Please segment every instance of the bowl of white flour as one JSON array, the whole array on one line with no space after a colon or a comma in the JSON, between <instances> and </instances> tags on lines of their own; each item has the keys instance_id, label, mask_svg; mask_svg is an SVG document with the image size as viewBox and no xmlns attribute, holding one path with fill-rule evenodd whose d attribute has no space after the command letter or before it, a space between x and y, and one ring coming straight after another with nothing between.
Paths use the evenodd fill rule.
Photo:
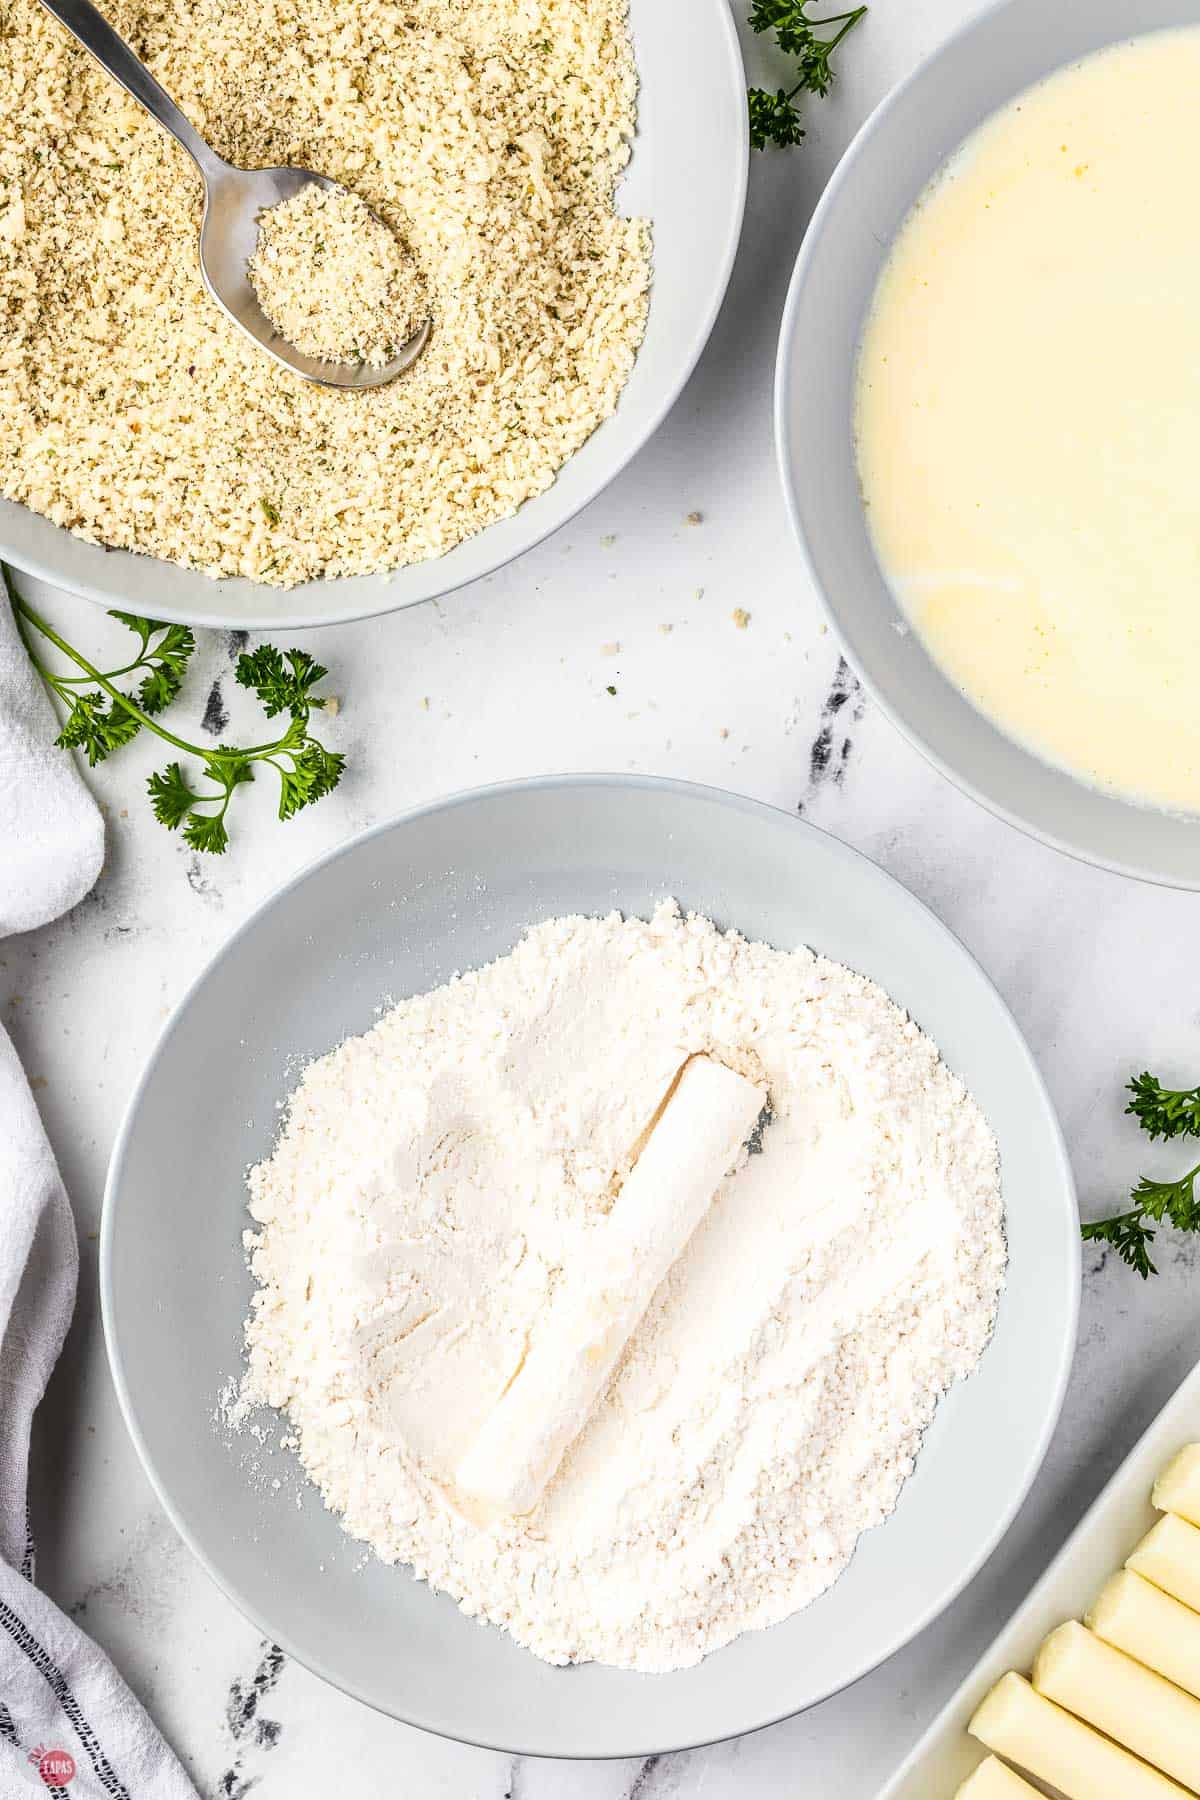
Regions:
<instances>
[{"instance_id":1,"label":"bowl of white flour","mask_svg":"<svg viewBox=\"0 0 1200 1800\"><path fill-rule=\"evenodd\" d=\"M347 844L266 903L204 973L168 1024L123 1123L110 1174L100 1249L105 1322L118 1393L151 1478L182 1535L229 1595L274 1640L348 1692L426 1729L515 1752L587 1756L647 1754L750 1730L827 1697L898 1649L954 1597L994 1546L1029 1488L1056 1422L1074 1343L1080 1253L1071 1177L1048 1097L1014 1023L982 972L931 914L872 864L821 832L757 803L666 781L570 777L481 790L411 814ZM755 1084L769 1102L653 1296L535 1505L518 1515L478 1518L454 1491L474 1445L504 1443L487 1424L535 1351L548 1320L580 1306L663 1098L697 1057Z\"/></svg>"}]
</instances>

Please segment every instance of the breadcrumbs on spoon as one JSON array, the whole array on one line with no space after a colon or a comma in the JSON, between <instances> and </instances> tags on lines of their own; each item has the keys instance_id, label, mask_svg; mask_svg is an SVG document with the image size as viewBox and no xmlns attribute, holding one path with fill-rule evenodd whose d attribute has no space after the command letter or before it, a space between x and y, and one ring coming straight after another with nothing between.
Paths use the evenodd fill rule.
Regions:
<instances>
[{"instance_id":1,"label":"breadcrumbs on spoon","mask_svg":"<svg viewBox=\"0 0 1200 1800\"><path fill-rule=\"evenodd\" d=\"M415 334L428 317L429 301L425 283L410 254L389 229L356 194L312 185L261 215L257 247L248 272L263 311L288 341L309 355L331 363L363 363L382 368Z\"/></svg>"}]
</instances>

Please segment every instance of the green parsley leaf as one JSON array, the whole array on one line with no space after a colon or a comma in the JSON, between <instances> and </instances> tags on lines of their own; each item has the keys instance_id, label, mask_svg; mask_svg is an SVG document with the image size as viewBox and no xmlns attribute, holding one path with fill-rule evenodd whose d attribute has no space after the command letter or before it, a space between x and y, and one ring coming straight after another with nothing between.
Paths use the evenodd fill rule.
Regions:
<instances>
[{"instance_id":1,"label":"green parsley leaf","mask_svg":"<svg viewBox=\"0 0 1200 1800\"><path fill-rule=\"evenodd\" d=\"M305 652L295 649L289 650L285 656L273 645L265 644L250 652L243 652L236 665L235 678L239 684L255 691L269 718L286 711L294 718L307 715L308 707L324 707L325 700L313 697L311 689L328 674L326 669Z\"/></svg>"},{"instance_id":2,"label":"green parsley leaf","mask_svg":"<svg viewBox=\"0 0 1200 1800\"><path fill-rule=\"evenodd\" d=\"M228 844L228 832L224 822L224 810L214 814L198 811L190 812L183 833L184 839L195 850L209 854L224 854Z\"/></svg>"},{"instance_id":3,"label":"green parsley leaf","mask_svg":"<svg viewBox=\"0 0 1200 1800\"><path fill-rule=\"evenodd\" d=\"M138 687L137 696L142 710L151 715L159 713L174 700L182 688L189 661L195 649L195 639L190 629L178 624L164 625L154 624L152 631L161 635L156 642L144 649L141 660L147 671Z\"/></svg>"},{"instance_id":4,"label":"green parsley leaf","mask_svg":"<svg viewBox=\"0 0 1200 1800\"><path fill-rule=\"evenodd\" d=\"M295 758L292 769L282 775L278 817L288 819L303 807L314 803L335 788L345 767L343 756L330 752L315 740L309 738Z\"/></svg>"},{"instance_id":5,"label":"green parsley leaf","mask_svg":"<svg viewBox=\"0 0 1200 1800\"><path fill-rule=\"evenodd\" d=\"M133 739L140 729L140 721L116 700L107 703L101 692L86 691L67 695L70 710L55 743L60 747L83 750L90 767L94 767Z\"/></svg>"},{"instance_id":6,"label":"green parsley leaf","mask_svg":"<svg viewBox=\"0 0 1200 1800\"><path fill-rule=\"evenodd\" d=\"M1127 1113L1136 1117L1152 1140L1159 1138L1168 1139L1183 1135L1200 1137L1200 1086L1182 1090L1166 1089L1150 1072L1144 1072L1128 1082L1128 1089L1133 1096L1126 1108Z\"/></svg>"},{"instance_id":7,"label":"green parsley leaf","mask_svg":"<svg viewBox=\"0 0 1200 1800\"><path fill-rule=\"evenodd\" d=\"M177 761L169 763L163 770L152 773L147 784L153 810L157 819L169 829L176 829L200 797L188 784Z\"/></svg>"},{"instance_id":8,"label":"green parsley leaf","mask_svg":"<svg viewBox=\"0 0 1200 1800\"><path fill-rule=\"evenodd\" d=\"M1081 1232L1083 1241L1104 1243L1113 1249L1123 1261L1145 1280L1158 1271L1149 1254L1149 1246L1156 1234L1154 1230L1146 1227L1139 1211L1102 1220L1086 1222L1082 1225Z\"/></svg>"},{"instance_id":9,"label":"green parsley leaf","mask_svg":"<svg viewBox=\"0 0 1200 1800\"><path fill-rule=\"evenodd\" d=\"M751 147L762 150L770 143L782 148L792 147L800 143L805 135L799 113L788 94L782 88L773 94L759 88L750 88L748 94Z\"/></svg>"},{"instance_id":10,"label":"green parsley leaf","mask_svg":"<svg viewBox=\"0 0 1200 1800\"><path fill-rule=\"evenodd\" d=\"M1130 1193L1131 1209L1110 1218L1082 1223L1083 1241L1107 1243L1143 1279L1158 1272L1148 1252L1156 1234L1152 1226L1167 1223L1180 1232L1193 1233L1200 1229L1200 1202L1194 1188L1200 1169L1199 1163L1176 1180L1158 1181L1143 1175Z\"/></svg>"},{"instance_id":11,"label":"green parsley leaf","mask_svg":"<svg viewBox=\"0 0 1200 1800\"><path fill-rule=\"evenodd\" d=\"M827 94L835 76L830 59L843 40L868 11L865 5L816 19L809 18L809 8L816 0L753 0L748 18L751 29L757 33L772 33L781 51L797 61L796 82L788 89L781 87L773 93L761 88L748 89L750 138L753 148L762 149L769 143L785 148L799 144L805 134L795 99L800 93ZM828 27L836 27L828 37L817 35Z\"/></svg>"}]
</instances>

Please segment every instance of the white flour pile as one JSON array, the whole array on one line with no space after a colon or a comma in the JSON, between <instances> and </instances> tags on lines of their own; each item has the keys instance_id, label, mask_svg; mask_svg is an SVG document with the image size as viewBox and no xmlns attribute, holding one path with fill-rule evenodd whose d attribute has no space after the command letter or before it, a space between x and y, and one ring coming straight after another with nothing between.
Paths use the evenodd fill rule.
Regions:
<instances>
[{"instance_id":1,"label":"white flour pile","mask_svg":"<svg viewBox=\"0 0 1200 1800\"><path fill-rule=\"evenodd\" d=\"M691 1664L742 1632L779 1621L824 1591L847 1564L859 1535L891 1512L940 1394L973 1369L990 1333L1005 1263L997 1145L978 1107L924 1036L871 981L813 955L752 945L666 903L651 920L560 918L537 927L509 957L401 1005L304 1071L273 1156L250 1174L254 1295L243 1398L288 1409L302 1462L348 1530L554 1663L592 1660L652 1672ZM767 1085L774 1114L758 1154L744 1154L650 1306L602 1400L533 1513L479 1529L447 1502L445 1482L521 1364L557 1285L587 1264L639 1139L682 1062L703 1051Z\"/></svg>"}]
</instances>

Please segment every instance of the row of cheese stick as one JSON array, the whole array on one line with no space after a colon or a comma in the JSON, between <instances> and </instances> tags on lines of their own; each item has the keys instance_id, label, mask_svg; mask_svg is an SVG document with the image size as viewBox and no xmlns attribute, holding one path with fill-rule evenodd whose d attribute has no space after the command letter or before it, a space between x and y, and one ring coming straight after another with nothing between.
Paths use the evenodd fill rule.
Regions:
<instances>
[{"instance_id":1,"label":"row of cheese stick","mask_svg":"<svg viewBox=\"0 0 1200 1800\"><path fill-rule=\"evenodd\" d=\"M1004 1676L975 1713L968 1730L993 1752L958 1790L957 1800L1041 1800L1036 1791L1008 1763L1055 1788L1070 1800L1189 1800L1200 1793L1200 1443L1181 1450L1155 1484L1152 1502L1164 1515L1098 1595L1083 1624L1071 1621L1049 1634L1035 1658L1031 1681L1014 1672Z\"/></svg>"}]
</instances>

